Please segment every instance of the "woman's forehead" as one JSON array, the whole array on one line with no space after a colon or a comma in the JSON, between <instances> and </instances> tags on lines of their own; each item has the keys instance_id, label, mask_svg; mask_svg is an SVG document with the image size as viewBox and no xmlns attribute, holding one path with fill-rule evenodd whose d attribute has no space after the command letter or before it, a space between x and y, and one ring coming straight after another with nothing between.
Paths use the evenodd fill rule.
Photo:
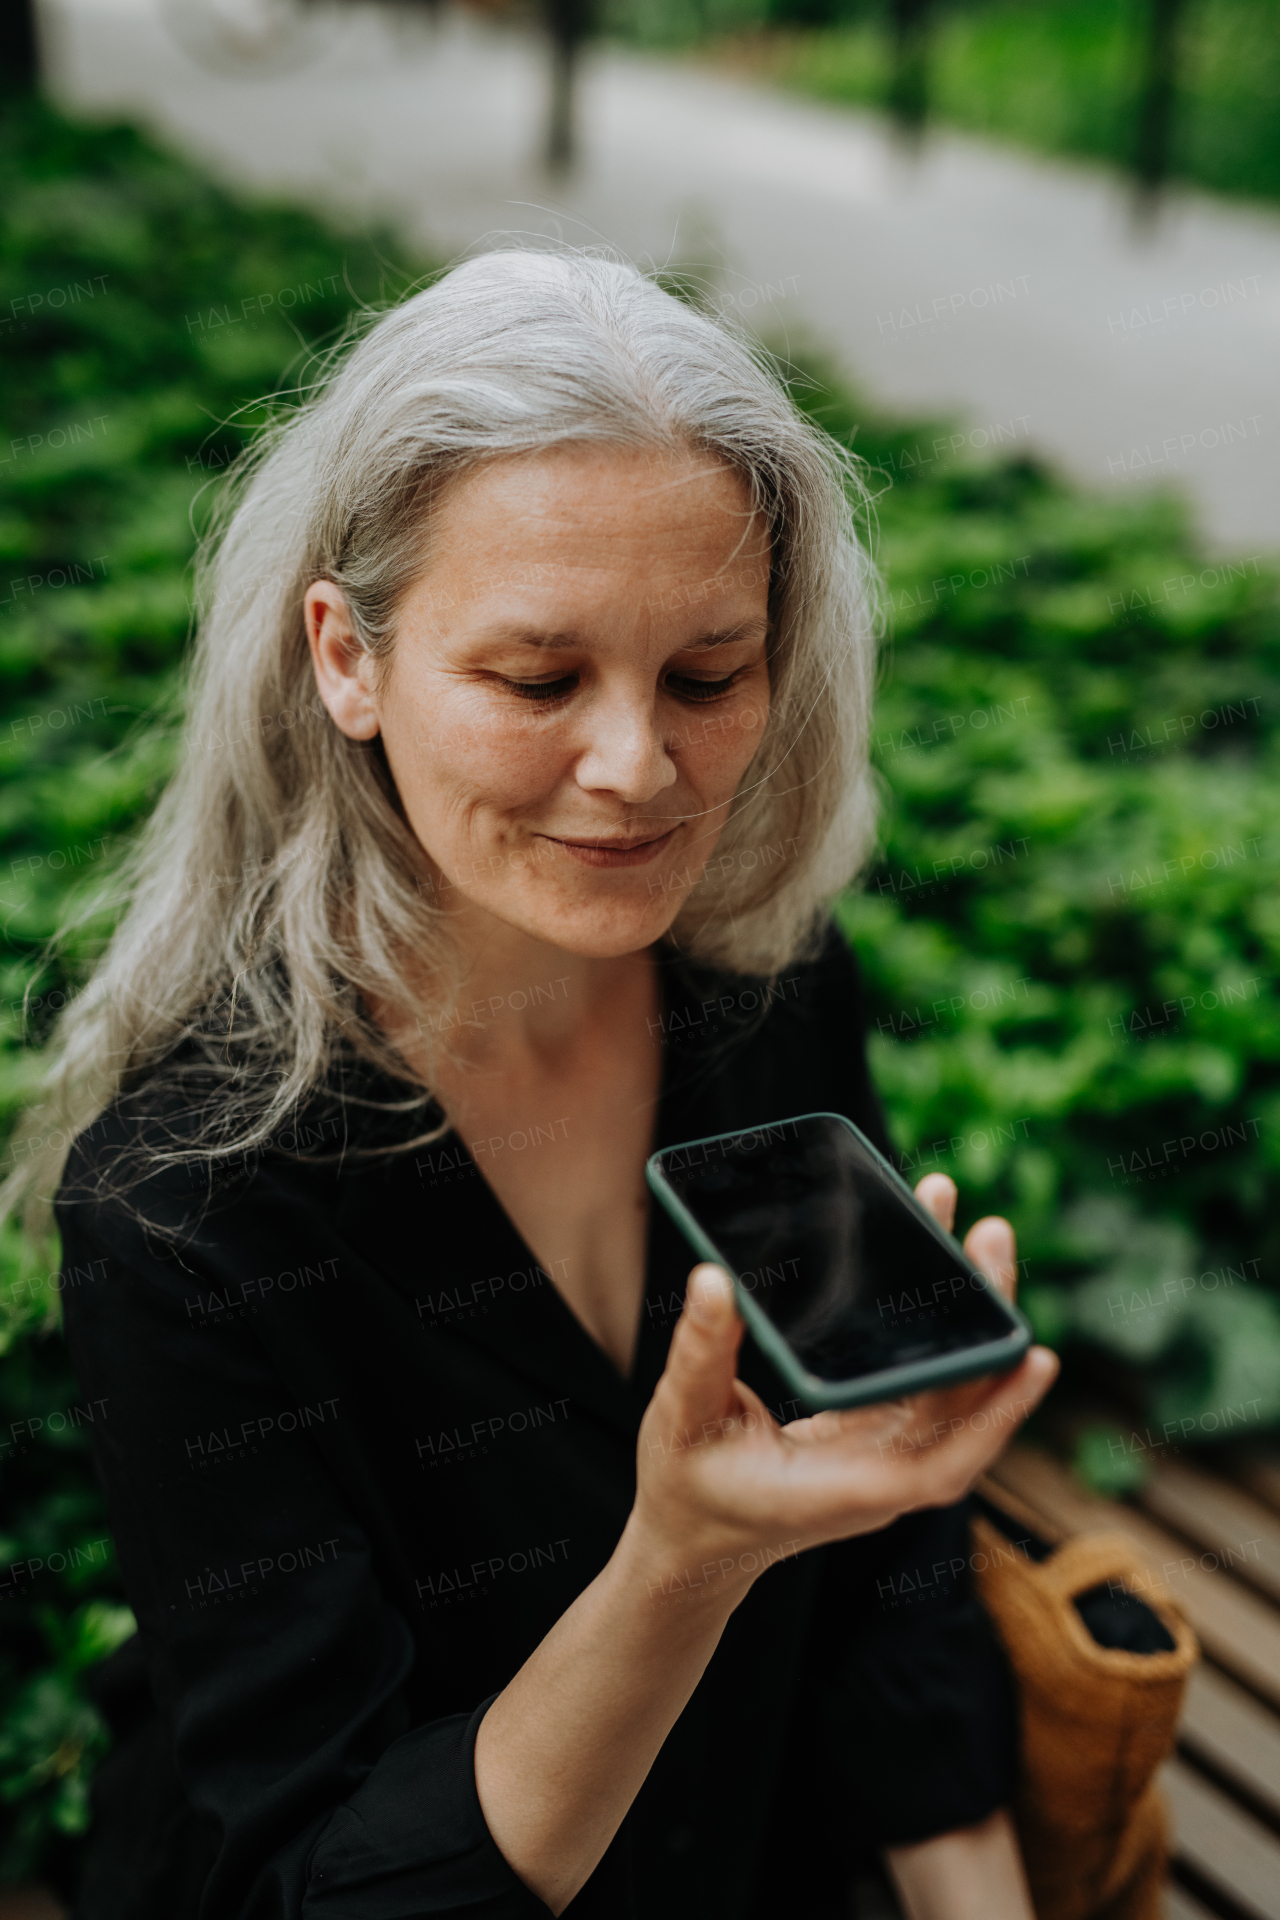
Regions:
<instances>
[{"instance_id":1,"label":"woman's forehead","mask_svg":"<svg viewBox=\"0 0 1280 1920\"><path fill-rule=\"evenodd\" d=\"M551 603L568 592L587 598L617 590L620 584L664 597L678 593L690 600L744 596L768 585L769 539L763 515L753 512L744 480L724 463L692 451L662 456L642 450L574 446L488 463L456 481L434 518L427 578L471 599L483 598L510 609L509 618L522 619L519 608Z\"/></svg>"},{"instance_id":2,"label":"woman's forehead","mask_svg":"<svg viewBox=\"0 0 1280 1920\"><path fill-rule=\"evenodd\" d=\"M726 463L699 450L631 448L574 444L491 460L459 476L441 501L437 521L454 533L482 527L487 536L596 537L626 541L660 529L664 531L712 523L730 538L765 531L762 517L753 513L746 481Z\"/></svg>"}]
</instances>

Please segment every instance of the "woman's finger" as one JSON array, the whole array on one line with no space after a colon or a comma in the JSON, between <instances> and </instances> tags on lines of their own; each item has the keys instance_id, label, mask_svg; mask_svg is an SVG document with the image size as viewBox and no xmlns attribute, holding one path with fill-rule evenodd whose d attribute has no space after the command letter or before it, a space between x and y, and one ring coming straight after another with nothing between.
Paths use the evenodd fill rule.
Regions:
<instances>
[{"instance_id":1,"label":"woman's finger","mask_svg":"<svg viewBox=\"0 0 1280 1920\"><path fill-rule=\"evenodd\" d=\"M660 1389L663 1417L678 1431L698 1429L705 1422L719 1421L735 1401L734 1384L738 1351L744 1329L736 1308L731 1281L722 1268L702 1263L690 1273L684 1310L674 1332Z\"/></svg>"},{"instance_id":2,"label":"woman's finger","mask_svg":"<svg viewBox=\"0 0 1280 1920\"><path fill-rule=\"evenodd\" d=\"M964 1249L969 1258L992 1282L1011 1303L1016 1295L1017 1269L1016 1241L1013 1228L1008 1221L998 1216L988 1216L975 1223L965 1238Z\"/></svg>"},{"instance_id":3,"label":"woman's finger","mask_svg":"<svg viewBox=\"0 0 1280 1920\"><path fill-rule=\"evenodd\" d=\"M877 1402L855 1409L828 1410L789 1422L780 1430L787 1441L803 1446L819 1445L831 1442L856 1440L860 1444L874 1444L882 1435L897 1431L911 1416L912 1402L900 1401Z\"/></svg>"},{"instance_id":4,"label":"woman's finger","mask_svg":"<svg viewBox=\"0 0 1280 1920\"><path fill-rule=\"evenodd\" d=\"M960 1435L976 1436L978 1445L988 1444L991 1454L1000 1448L1047 1390L1058 1370L1058 1360L1047 1348L1034 1348L1015 1370L1001 1377L988 1376L941 1391L851 1411L823 1413L782 1428L782 1438L851 1461L860 1457L888 1461L898 1457L920 1464L927 1456L941 1453Z\"/></svg>"},{"instance_id":5,"label":"woman's finger","mask_svg":"<svg viewBox=\"0 0 1280 1920\"><path fill-rule=\"evenodd\" d=\"M755 1417L757 1431L776 1432L780 1426L779 1420L761 1397L743 1381L735 1378L733 1382L733 1393L739 1414L748 1430L751 1417Z\"/></svg>"},{"instance_id":6,"label":"woman's finger","mask_svg":"<svg viewBox=\"0 0 1280 1920\"><path fill-rule=\"evenodd\" d=\"M1048 1391L1059 1371L1059 1359L1047 1348L1034 1346L1019 1365L977 1404L950 1416L912 1427L909 1422L881 1452L890 1451L900 1467L918 1470L930 1489L917 1505L945 1504L959 1498L1003 1447Z\"/></svg>"},{"instance_id":7,"label":"woman's finger","mask_svg":"<svg viewBox=\"0 0 1280 1920\"><path fill-rule=\"evenodd\" d=\"M915 1195L932 1214L948 1233L954 1226L957 1199L957 1189L954 1182L946 1175L934 1173L925 1176L916 1186Z\"/></svg>"}]
</instances>

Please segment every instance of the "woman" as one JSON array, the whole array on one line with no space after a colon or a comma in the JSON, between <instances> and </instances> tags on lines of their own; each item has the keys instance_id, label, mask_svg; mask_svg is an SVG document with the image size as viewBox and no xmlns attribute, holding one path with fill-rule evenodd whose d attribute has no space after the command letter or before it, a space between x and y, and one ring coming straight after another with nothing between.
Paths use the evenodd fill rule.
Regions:
<instances>
[{"instance_id":1,"label":"woman","mask_svg":"<svg viewBox=\"0 0 1280 1920\"><path fill-rule=\"evenodd\" d=\"M646 1200L642 1165L654 1145L824 1107L885 1138L865 1069L856 971L823 912L869 844L867 573L849 522L846 463L739 342L623 265L585 257L498 253L469 263L381 319L244 474L212 563L183 763L139 851L131 911L64 1032L58 1088L75 1140L57 1199L66 1268L96 1277L65 1292L67 1331L83 1390L109 1403L97 1456L138 1634L103 1677L118 1744L102 1775L80 1920L397 1920L436 1915L843 1913L856 1860L883 1847L912 1916L1030 1915L1008 1816L1012 1719L1006 1670L967 1586L964 1490L1053 1377L1040 1349L1015 1374L909 1404L797 1421L742 1335L724 1275L697 1267ZM1015 1264L1007 1225L980 1222L969 1249L1008 1289ZM955 1189L935 1176L927 1203L949 1220Z\"/></svg>"}]
</instances>

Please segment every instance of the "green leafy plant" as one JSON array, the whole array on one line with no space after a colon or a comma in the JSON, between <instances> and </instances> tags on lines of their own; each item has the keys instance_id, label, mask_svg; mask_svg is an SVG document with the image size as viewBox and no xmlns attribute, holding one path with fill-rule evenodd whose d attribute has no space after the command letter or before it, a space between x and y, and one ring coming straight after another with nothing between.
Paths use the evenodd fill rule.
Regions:
<instances>
[{"instance_id":1,"label":"green leafy plant","mask_svg":"<svg viewBox=\"0 0 1280 1920\"><path fill-rule=\"evenodd\" d=\"M172 766L177 674L190 622L188 567L205 493L264 414L259 396L295 389L354 312L402 290L417 272L380 236L345 233L288 209L237 204L193 168L125 130L76 127L39 103L12 103L0 122L0 902L0 1117L6 1125L30 1096L39 1041L77 984L111 918L109 905L87 919L68 951L49 962L46 943L71 904L109 894L110 869ZM0 1881L71 1877L90 1775L107 1737L86 1688L91 1669L131 1628L87 1445L97 1410L80 1396L57 1330L61 1276L56 1246L35 1246L10 1224L0 1239Z\"/></svg>"},{"instance_id":2,"label":"green leafy plant","mask_svg":"<svg viewBox=\"0 0 1280 1920\"><path fill-rule=\"evenodd\" d=\"M1061 486L1027 459L979 457L964 434L884 428L817 386L810 402L836 432L857 435L874 483L893 637L874 735L884 794L883 856L866 886L843 900L840 920L860 955L873 994L872 1058L909 1174L946 1170L982 1209L1008 1211L1022 1236L1025 1302L1045 1336L1106 1349L1142 1374L1151 1412L1193 1440L1280 1420L1280 1330L1275 1199L1280 1153L1280 1005L1277 1000L1280 756L1280 622L1276 574L1262 554L1208 563L1196 557L1175 503L1154 497L1091 499Z\"/></svg>"},{"instance_id":3,"label":"green leafy plant","mask_svg":"<svg viewBox=\"0 0 1280 1920\"><path fill-rule=\"evenodd\" d=\"M0 1724L0 1802L14 1814L2 1862L5 1879L22 1879L39 1864L48 1831L78 1837L89 1824L88 1783L95 1765L110 1744L101 1716L85 1696L81 1677L135 1632L135 1619L129 1608L93 1600L65 1614L49 1604L35 1609L36 1620L44 1636L48 1664L14 1686Z\"/></svg>"},{"instance_id":4,"label":"green leafy plant","mask_svg":"<svg viewBox=\"0 0 1280 1920\"><path fill-rule=\"evenodd\" d=\"M930 119L1042 152L1073 155L1129 168L1134 158L1151 6L1146 0L941 0L928 10L926 86ZM820 99L875 109L887 107L893 90L893 11L886 0L706 0L699 10L668 0L609 0L602 21L615 35L647 45L681 48L702 40L720 63ZM1280 100L1280 18L1270 0L1198 0L1182 10L1177 33L1177 74L1169 165L1173 177L1222 192L1275 199L1280 193L1280 145L1274 135Z\"/></svg>"}]
</instances>

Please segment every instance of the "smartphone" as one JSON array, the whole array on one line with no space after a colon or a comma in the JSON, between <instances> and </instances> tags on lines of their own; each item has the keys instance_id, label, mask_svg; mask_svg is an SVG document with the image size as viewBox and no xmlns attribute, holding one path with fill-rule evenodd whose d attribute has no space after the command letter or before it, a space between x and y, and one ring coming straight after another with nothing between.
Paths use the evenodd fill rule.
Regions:
<instances>
[{"instance_id":1,"label":"smartphone","mask_svg":"<svg viewBox=\"0 0 1280 1920\"><path fill-rule=\"evenodd\" d=\"M645 1167L649 1186L699 1256L724 1267L733 1278L738 1306L748 1329L795 1399L809 1412L872 1403L1015 1367L1031 1343L1031 1327L974 1266L866 1137L843 1116L818 1112L672 1146L654 1154Z\"/></svg>"}]
</instances>

